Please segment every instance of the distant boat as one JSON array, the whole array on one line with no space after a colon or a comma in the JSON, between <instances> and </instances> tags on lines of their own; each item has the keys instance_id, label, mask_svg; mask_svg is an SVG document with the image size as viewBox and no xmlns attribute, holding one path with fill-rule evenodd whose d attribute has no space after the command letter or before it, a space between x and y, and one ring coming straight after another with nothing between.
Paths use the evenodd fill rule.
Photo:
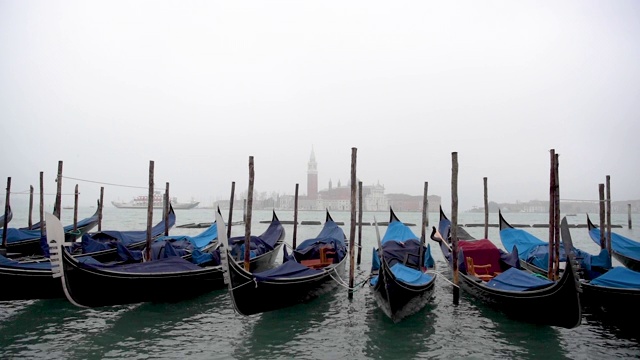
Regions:
<instances>
[{"instance_id":1,"label":"distant boat","mask_svg":"<svg viewBox=\"0 0 640 360\"><path fill-rule=\"evenodd\" d=\"M131 209L148 209L148 195L142 195L136 197L129 202L118 202L112 201L113 205L118 208ZM192 201L185 203L181 203L177 202L177 198L173 197L170 202L173 208L176 209L190 209L195 208L200 202ZM154 192L153 201L153 209L162 209L164 205L164 195L160 192Z\"/></svg>"}]
</instances>

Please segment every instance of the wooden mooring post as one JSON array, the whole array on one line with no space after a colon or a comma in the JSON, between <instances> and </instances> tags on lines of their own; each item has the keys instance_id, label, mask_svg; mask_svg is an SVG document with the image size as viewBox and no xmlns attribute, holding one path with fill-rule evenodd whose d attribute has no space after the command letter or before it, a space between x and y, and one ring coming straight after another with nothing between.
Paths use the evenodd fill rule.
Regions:
<instances>
[{"instance_id":1,"label":"wooden mooring post","mask_svg":"<svg viewBox=\"0 0 640 360\"><path fill-rule=\"evenodd\" d=\"M169 182L166 182L166 183L163 206L163 216L165 227L164 232L164 236L168 236L169 234L169 222L170 198L170 186Z\"/></svg>"},{"instance_id":2,"label":"wooden mooring post","mask_svg":"<svg viewBox=\"0 0 640 360\"><path fill-rule=\"evenodd\" d=\"M606 240L605 229L606 228L605 221L606 217L605 208L605 186L602 182L599 186L599 216L600 242L600 246L601 250L607 248L606 244Z\"/></svg>"},{"instance_id":3,"label":"wooden mooring post","mask_svg":"<svg viewBox=\"0 0 640 360\"><path fill-rule=\"evenodd\" d=\"M78 184L75 185L74 198L74 211L73 220L73 231L75 232L77 231L78 213L78 205L79 191Z\"/></svg>"},{"instance_id":4,"label":"wooden mooring post","mask_svg":"<svg viewBox=\"0 0 640 360\"><path fill-rule=\"evenodd\" d=\"M102 231L103 208L104 198L104 187L100 187L100 195L98 205L98 232Z\"/></svg>"},{"instance_id":5,"label":"wooden mooring post","mask_svg":"<svg viewBox=\"0 0 640 360\"><path fill-rule=\"evenodd\" d=\"M484 239L488 239L488 227L489 229L488 223L489 219L488 198L488 181L487 177L483 177L484 195Z\"/></svg>"},{"instance_id":6,"label":"wooden mooring post","mask_svg":"<svg viewBox=\"0 0 640 360\"><path fill-rule=\"evenodd\" d=\"M146 259L151 259L151 247L153 220L153 206L154 184L154 161L149 161L149 172L148 193L147 204L148 202L147 211L147 219L146 238L146 242L145 255Z\"/></svg>"},{"instance_id":7,"label":"wooden mooring post","mask_svg":"<svg viewBox=\"0 0 640 360\"><path fill-rule=\"evenodd\" d=\"M453 288L453 303L457 305L459 302L460 293L459 284L458 251L458 239L457 235L458 219L458 192L457 194L458 186L458 152L452 152L452 167L451 190L452 201L451 206L452 206L451 223L451 228L452 258L453 282L455 286Z\"/></svg>"},{"instance_id":8,"label":"wooden mooring post","mask_svg":"<svg viewBox=\"0 0 640 360\"><path fill-rule=\"evenodd\" d=\"M30 230L33 224L32 219L33 206L34 188L31 184L30 186L30 192L29 203L28 222L28 227Z\"/></svg>"},{"instance_id":9,"label":"wooden mooring post","mask_svg":"<svg viewBox=\"0 0 640 360\"><path fill-rule=\"evenodd\" d=\"M631 229L632 229L632 225L631 208L631 204L628 204L628 228Z\"/></svg>"},{"instance_id":10,"label":"wooden mooring post","mask_svg":"<svg viewBox=\"0 0 640 360\"><path fill-rule=\"evenodd\" d=\"M611 256L611 238L612 234L611 229L611 202L610 179L610 175L606 175L606 224L607 222L606 231L607 235L606 236L607 251L608 251L610 258Z\"/></svg>"},{"instance_id":11,"label":"wooden mooring post","mask_svg":"<svg viewBox=\"0 0 640 360\"><path fill-rule=\"evenodd\" d=\"M58 164L58 169L56 181L57 183L57 189L54 208L53 215L60 219L61 215L61 207L62 185L62 177L63 165L63 161L59 161Z\"/></svg>"},{"instance_id":12,"label":"wooden mooring post","mask_svg":"<svg viewBox=\"0 0 640 360\"><path fill-rule=\"evenodd\" d=\"M428 226L428 182L424 183L423 199L422 216L421 231L421 235L420 240L421 244L419 253L419 257L420 267L422 268L424 261L424 249L426 242L426 230Z\"/></svg>"},{"instance_id":13,"label":"wooden mooring post","mask_svg":"<svg viewBox=\"0 0 640 360\"><path fill-rule=\"evenodd\" d=\"M295 186L294 205L294 213L293 236L292 245L293 249L296 249L297 245L297 235L298 213L298 203L299 185L297 182Z\"/></svg>"},{"instance_id":14,"label":"wooden mooring post","mask_svg":"<svg viewBox=\"0 0 640 360\"><path fill-rule=\"evenodd\" d=\"M229 204L230 204L229 209L228 221L227 228L227 238L228 240L231 236L232 219L233 213L233 207L235 195L235 181L233 181L232 184L231 188L231 192Z\"/></svg>"},{"instance_id":15,"label":"wooden mooring post","mask_svg":"<svg viewBox=\"0 0 640 360\"><path fill-rule=\"evenodd\" d=\"M547 274L548 279L553 280L555 271L554 270L554 266L555 262L554 258L555 254L555 179L555 150L551 148L550 153L550 171L549 204L549 254Z\"/></svg>"},{"instance_id":16,"label":"wooden mooring post","mask_svg":"<svg viewBox=\"0 0 640 360\"><path fill-rule=\"evenodd\" d=\"M6 249L7 243L8 224L9 218L10 204L11 182L11 177L8 177L7 180L6 195L5 200L4 219L2 235L2 246L3 250Z\"/></svg>"},{"instance_id":17,"label":"wooden mooring post","mask_svg":"<svg viewBox=\"0 0 640 360\"><path fill-rule=\"evenodd\" d=\"M349 273L349 284L348 299L352 299L354 290L355 262L355 257L354 250L355 246L356 214L356 191L357 183L356 170L357 148L353 147L351 154L351 209L350 226L349 249L350 262Z\"/></svg>"},{"instance_id":18,"label":"wooden mooring post","mask_svg":"<svg viewBox=\"0 0 640 360\"><path fill-rule=\"evenodd\" d=\"M362 230L363 208L363 185L361 180L358 183L358 237L357 260L357 265L360 265L361 261L362 241Z\"/></svg>"},{"instance_id":19,"label":"wooden mooring post","mask_svg":"<svg viewBox=\"0 0 640 360\"><path fill-rule=\"evenodd\" d=\"M245 228L245 238L244 261L244 268L246 271L250 271L250 247L251 229L252 209L253 201L254 179L254 160L253 156L249 156L249 182L247 198L247 206Z\"/></svg>"}]
</instances>

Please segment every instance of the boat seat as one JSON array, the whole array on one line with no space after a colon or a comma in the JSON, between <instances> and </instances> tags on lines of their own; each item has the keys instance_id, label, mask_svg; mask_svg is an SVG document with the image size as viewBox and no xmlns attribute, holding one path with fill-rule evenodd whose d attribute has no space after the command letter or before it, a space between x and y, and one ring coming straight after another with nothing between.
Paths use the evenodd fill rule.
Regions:
<instances>
[{"instance_id":1,"label":"boat seat","mask_svg":"<svg viewBox=\"0 0 640 360\"><path fill-rule=\"evenodd\" d=\"M316 269L320 269L333 264L336 254L335 250L331 247L324 246L319 249L320 259L308 259L299 261L301 264L310 268Z\"/></svg>"},{"instance_id":2,"label":"boat seat","mask_svg":"<svg viewBox=\"0 0 640 360\"><path fill-rule=\"evenodd\" d=\"M490 273L491 264L479 265L475 265L472 257L466 257L467 274L474 276L484 281L488 281L495 277L500 272L496 272ZM478 271L476 270L480 270L480 274Z\"/></svg>"},{"instance_id":3,"label":"boat seat","mask_svg":"<svg viewBox=\"0 0 640 360\"><path fill-rule=\"evenodd\" d=\"M331 247L324 246L320 248L320 259L321 263L328 265L332 264L334 262L333 259L335 258L336 254L335 250Z\"/></svg>"}]
</instances>

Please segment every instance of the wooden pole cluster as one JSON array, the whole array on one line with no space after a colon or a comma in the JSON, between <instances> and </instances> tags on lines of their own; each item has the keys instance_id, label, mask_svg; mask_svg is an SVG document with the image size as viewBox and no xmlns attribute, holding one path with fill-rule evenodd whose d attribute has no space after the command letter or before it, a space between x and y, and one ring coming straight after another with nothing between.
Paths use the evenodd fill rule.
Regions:
<instances>
[{"instance_id":1,"label":"wooden pole cluster","mask_svg":"<svg viewBox=\"0 0 640 360\"><path fill-rule=\"evenodd\" d=\"M357 259L357 263L359 266L361 262L362 240L362 230L363 208L363 184L360 180L358 183L358 238Z\"/></svg>"},{"instance_id":2,"label":"wooden pole cluster","mask_svg":"<svg viewBox=\"0 0 640 360\"><path fill-rule=\"evenodd\" d=\"M248 190L247 209L245 227L245 238L244 261L244 268L246 271L250 271L250 245L251 229L252 207L253 201L254 179L254 160L253 156L249 156L249 185Z\"/></svg>"},{"instance_id":3,"label":"wooden pole cluster","mask_svg":"<svg viewBox=\"0 0 640 360\"><path fill-rule=\"evenodd\" d=\"M233 207L235 195L235 182L236 181L232 182L231 193L229 204L230 204L229 209L228 221L227 230L227 238L228 240L231 236L232 217L233 213Z\"/></svg>"},{"instance_id":4,"label":"wooden pole cluster","mask_svg":"<svg viewBox=\"0 0 640 360\"><path fill-rule=\"evenodd\" d=\"M299 185L297 182L295 186L294 208L294 219L293 240L293 244L292 242L293 249L296 249L297 245L297 235L298 213L298 203L299 189Z\"/></svg>"},{"instance_id":5,"label":"wooden pole cluster","mask_svg":"<svg viewBox=\"0 0 640 360\"><path fill-rule=\"evenodd\" d=\"M356 189L357 185L356 170L357 148L353 147L351 155L351 209L350 226L349 249L350 258L349 277L349 285L348 298L352 300L354 291L355 261L355 256L354 251L355 245L356 199Z\"/></svg>"},{"instance_id":6,"label":"wooden pole cluster","mask_svg":"<svg viewBox=\"0 0 640 360\"><path fill-rule=\"evenodd\" d=\"M488 225L489 218L488 197L488 181L487 177L483 177L484 193L484 239L488 239Z\"/></svg>"},{"instance_id":7,"label":"wooden pole cluster","mask_svg":"<svg viewBox=\"0 0 640 360\"><path fill-rule=\"evenodd\" d=\"M459 300L460 292L458 284L459 284L458 253L457 223L458 213L458 195L457 191L458 183L458 156L457 152L452 152L452 177L451 181L452 209L451 230L450 230L452 249L452 259L453 281L455 286L453 288L453 300L454 304L458 304Z\"/></svg>"},{"instance_id":8,"label":"wooden pole cluster","mask_svg":"<svg viewBox=\"0 0 640 360\"><path fill-rule=\"evenodd\" d=\"M154 161L149 161L149 173L148 194L148 198L147 219L146 240L145 255L146 259L151 259L151 245L153 214L153 206L154 184Z\"/></svg>"},{"instance_id":9,"label":"wooden pole cluster","mask_svg":"<svg viewBox=\"0 0 640 360\"><path fill-rule=\"evenodd\" d=\"M61 204L62 184L62 180L63 162L59 161L58 165L58 169L56 181L57 183L57 189L55 202L53 215L60 219L61 215Z\"/></svg>"},{"instance_id":10,"label":"wooden pole cluster","mask_svg":"<svg viewBox=\"0 0 640 360\"><path fill-rule=\"evenodd\" d=\"M9 217L8 215L10 210L10 203L11 181L11 177L8 177L7 179L6 196L5 200L4 219L2 237L2 246L5 250L6 249L7 243L8 223Z\"/></svg>"}]
</instances>

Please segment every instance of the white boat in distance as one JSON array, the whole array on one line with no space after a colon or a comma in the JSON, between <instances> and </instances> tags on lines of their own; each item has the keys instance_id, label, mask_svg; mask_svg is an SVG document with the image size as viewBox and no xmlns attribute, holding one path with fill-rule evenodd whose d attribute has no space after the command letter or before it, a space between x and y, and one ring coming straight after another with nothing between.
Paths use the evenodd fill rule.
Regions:
<instances>
[{"instance_id":1,"label":"white boat in distance","mask_svg":"<svg viewBox=\"0 0 640 360\"><path fill-rule=\"evenodd\" d=\"M148 209L148 196L146 195L136 196L131 202L118 202L112 201L113 205L118 208L129 209ZM175 197L170 200L173 209L191 209L196 207L200 203L193 200L189 202L185 203L181 203L177 202L177 198ZM164 195L160 192L154 192L153 203L153 209L162 209L164 205Z\"/></svg>"}]
</instances>

